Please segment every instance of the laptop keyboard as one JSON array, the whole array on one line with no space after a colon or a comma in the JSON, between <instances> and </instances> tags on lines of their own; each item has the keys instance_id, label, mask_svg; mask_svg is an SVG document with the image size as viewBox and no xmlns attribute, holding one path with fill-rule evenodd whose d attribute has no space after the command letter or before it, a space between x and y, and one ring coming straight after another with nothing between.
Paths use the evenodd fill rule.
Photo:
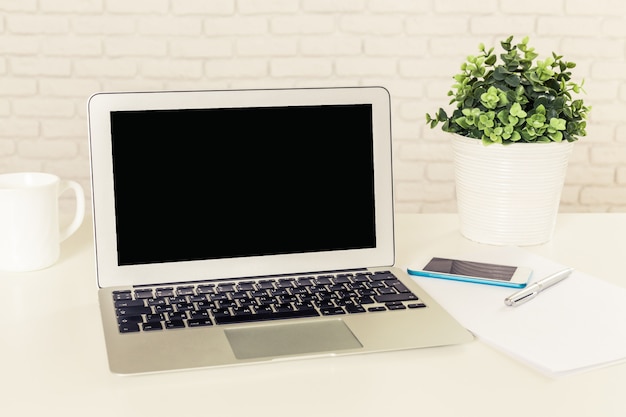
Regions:
<instances>
[{"instance_id":1,"label":"laptop keyboard","mask_svg":"<svg viewBox=\"0 0 626 417\"><path fill-rule=\"evenodd\" d=\"M327 274L312 276L264 278L236 281L215 281L185 285L177 285L150 287L137 287L132 290L113 291L113 299L120 333L163 330L259 321L347 314L366 314L392 310L400 310L425 307L424 303L389 271L374 272L360 272L331 275Z\"/></svg>"}]
</instances>

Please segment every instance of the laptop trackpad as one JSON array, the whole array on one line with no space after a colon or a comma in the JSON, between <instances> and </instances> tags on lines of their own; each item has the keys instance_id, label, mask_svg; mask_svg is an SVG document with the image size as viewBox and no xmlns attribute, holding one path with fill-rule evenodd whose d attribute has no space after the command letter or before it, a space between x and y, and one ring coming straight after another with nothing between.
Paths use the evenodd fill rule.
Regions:
<instances>
[{"instance_id":1,"label":"laptop trackpad","mask_svg":"<svg viewBox=\"0 0 626 417\"><path fill-rule=\"evenodd\" d=\"M224 331L227 337L235 355L238 359L247 359L314 353L332 352L339 350L362 348L361 344L345 324L339 320L308 323L297 323L262 326L250 328L229 329Z\"/></svg>"}]
</instances>

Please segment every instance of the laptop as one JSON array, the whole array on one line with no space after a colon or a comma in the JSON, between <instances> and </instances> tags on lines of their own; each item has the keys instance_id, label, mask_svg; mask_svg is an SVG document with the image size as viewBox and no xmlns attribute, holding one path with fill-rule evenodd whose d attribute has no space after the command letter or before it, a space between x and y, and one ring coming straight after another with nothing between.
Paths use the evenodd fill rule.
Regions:
<instances>
[{"instance_id":1,"label":"laptop","mask_svg":"<svg viewBox=\"0 0 626 417\"><path fill-rule=\"evenodd\" d=\"M390 96L383 87L97 93L88 102L94 233L99 300L109 365L112 373L133 374L364 353L458 344L473 337L402 271L394 266L394 238L391 149Z\"/></svg>"}]
</instances>

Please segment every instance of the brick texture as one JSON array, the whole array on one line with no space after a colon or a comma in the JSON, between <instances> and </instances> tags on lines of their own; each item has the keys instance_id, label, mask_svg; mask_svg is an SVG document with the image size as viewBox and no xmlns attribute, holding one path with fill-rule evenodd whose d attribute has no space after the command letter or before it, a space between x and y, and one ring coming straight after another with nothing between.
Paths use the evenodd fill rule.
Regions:
<instances>
[{"instance_id":1,"label":"brick texture","mask_svg":"<svg viewBox=\"0 0 626 417\"><path fill-rule=\"evenodd\" d=\"M96 91L132 90L262 88L272 87L382 85L391 91L395 167L396 209L401 212L456 212L454 178L451 151L446 135L425 125L424 114L447 106L451 78L467 55L475 53L479 42L492 45L511 34L520 38L526 34L543 57L554 51L577 63L574 80L585 79L586 101L593 108L588 124L588 136L575 145L562 197L561 211L578 212L626 211L626 2L611 0L524 0L488 0L476 3L459 0L416 1L410 0L61 0L0 0L0 173L28 170L47 171L81 182L88 191L89 183L86 101Z\"/></svg>"}]
</instances>

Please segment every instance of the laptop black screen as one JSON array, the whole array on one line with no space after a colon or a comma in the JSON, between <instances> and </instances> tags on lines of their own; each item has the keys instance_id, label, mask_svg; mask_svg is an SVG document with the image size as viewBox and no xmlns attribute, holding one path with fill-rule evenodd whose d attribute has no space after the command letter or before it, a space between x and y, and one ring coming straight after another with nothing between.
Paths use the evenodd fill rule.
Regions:
<instances>
[{"instance_id":1,"label":"laptop black screen","mask_svg":"<svg viewBox=\"0 0 626 417\"><path fill-rule=\"evenodd\" d=\"M376 247L375 227L372 113L371 105L344 105L174 110L116 111L111 113L111 120L118 263L125 265L326 251Z\"/></svg>"}]
</instances>

